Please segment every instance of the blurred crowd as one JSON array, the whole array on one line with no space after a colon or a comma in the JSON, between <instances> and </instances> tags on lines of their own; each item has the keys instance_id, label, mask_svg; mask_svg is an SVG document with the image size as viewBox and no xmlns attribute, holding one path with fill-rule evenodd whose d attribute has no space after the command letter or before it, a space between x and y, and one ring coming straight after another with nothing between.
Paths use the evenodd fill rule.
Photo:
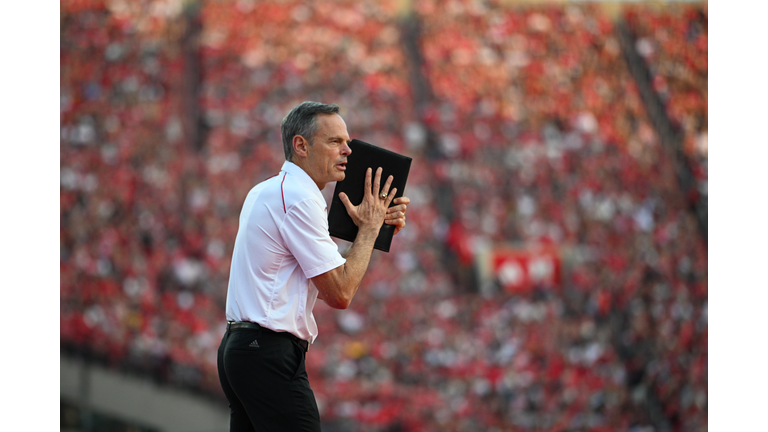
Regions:
<instances>
[{"instance_id":1,"label":"blurred crowd","mask_svg":"<svg viewBox=\"0 0 768 432\"><path fill-rule=\"evenodd\" d=\"M61 349L88 355L117 367L147 373L162 381L222 397L216 371L216 349L224 330L224 306L230 259L242 199L253 185L277 172L284 161L278 124L289 109L305 99L340 104L350 135L414 157L406 193L411 199L407 228L398 235L390 253L375 252L362 286L349 309L338 312L320 303L314 311L321 333L307 356L307 369L327 431L454 431L501 430L584 431L707 430L707 249L674 175L675 170L645 112L636 83L629 73L609 14L598 4L522 5L483 1L414 1L412 12L401 1L125 1L73 0L61 4ZM686 149L706 178L707 78L706 5L633 6L622 8L672 120L684 131ZM493 278L481 291L475 268L480 253L505 244L548 244L561 249L566 269L561 285L538 285L525 292L508 292ZM430 87L427 101L416 95L417 73ZM190 106L199 106L199 118L190 118ZM413 22L418 23L419 40L412 39Z\"/></svg>"},{"instance_id":2,"label":"blurred crowd","mask_svg":"<svg viewBox=\"0 0 768 432\"><path fill-rule=\"evenodd\" d=\"M651 73L653 87L665 106L666 112L673 124L683 135L683 148L697 182L697 193L706 199L707 193L708 117L708 11L705 3L702 7L677 7L660 9L651 7L627 7L624 15L629 28L635 35L637 51L645 61Z\"/></svg>"}]
</instances>

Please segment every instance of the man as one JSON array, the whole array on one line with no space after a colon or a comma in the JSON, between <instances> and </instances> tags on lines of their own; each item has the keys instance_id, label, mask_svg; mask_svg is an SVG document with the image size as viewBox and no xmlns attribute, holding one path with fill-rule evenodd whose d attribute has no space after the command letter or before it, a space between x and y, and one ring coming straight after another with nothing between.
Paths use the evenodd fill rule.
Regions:
<instances>
[{"instance_id":1,"label":"man","mask_svg":"<svg viewBox=\"0 0 768 432\"><path fill-rule=\"evenodd\" d=\"M364 200L355 207L342 192L340 198L360 232L350 248L342 257L328 233L326 202L320 191L330 182L344 180L350 139L337 105L304 102L297 106L282 120L281 131L286 160L279 174L255 186L247 195L239 220L239 228L234 247L226 304L227 330L219 347L217 360L220 381L231 408L230 431L320 431L319 413L307 376L304 362L307 350L318 334L312 310L318 297L334 308L344 309L350 304L367 269L375 240L383 223L394 225L396 234L405 226L405 213L410 200L403 196L390 208L396 189L390 190L392 175L381 185L381 168L367 170Z\"/></svg>"}]
</instances>

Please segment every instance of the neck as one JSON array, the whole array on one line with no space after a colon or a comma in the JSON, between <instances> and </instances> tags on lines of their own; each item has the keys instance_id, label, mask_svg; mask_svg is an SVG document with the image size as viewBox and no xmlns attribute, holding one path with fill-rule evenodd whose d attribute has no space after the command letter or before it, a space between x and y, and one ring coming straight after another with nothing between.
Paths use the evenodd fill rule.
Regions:
<instances>
[{"instance_id":1,"label":"neck","mask_svg":"<svg viewBox=\"0 0 768 432\"><path fill-rule=\"evenodd\" d=\"M302 169L312 180L317 186L319 190L323 190L327 183L320 183L313 177L304 160L299 158L294 158L288 161L296 165Z\"/></svg>"}]
</instances>

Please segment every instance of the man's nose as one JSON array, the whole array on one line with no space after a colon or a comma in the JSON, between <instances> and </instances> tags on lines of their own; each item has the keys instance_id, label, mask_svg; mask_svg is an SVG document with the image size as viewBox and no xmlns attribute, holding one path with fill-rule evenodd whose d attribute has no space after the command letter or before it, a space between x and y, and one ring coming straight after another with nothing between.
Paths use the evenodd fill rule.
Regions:
<instances>
[{"instance_id":1,"label":"man's nose","mask_svg":"<svg viewBox=\"0 0 768 432\"><path fill-rule=\"evenodd\" d=\"M351 154L352 152L351 148L349 147L349 143L345 143L342 149L342 155L347 156Z\"/></svg>"}]
</instances>

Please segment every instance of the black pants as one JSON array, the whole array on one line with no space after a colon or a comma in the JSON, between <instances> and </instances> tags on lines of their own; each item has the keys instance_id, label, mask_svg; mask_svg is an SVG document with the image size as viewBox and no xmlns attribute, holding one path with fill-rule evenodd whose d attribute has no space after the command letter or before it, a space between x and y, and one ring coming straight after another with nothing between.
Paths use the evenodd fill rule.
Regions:
<instances>
[{"instance_id":1,"label":"black pants","mask_svg":"<svg viewBox=\"0 0 768 432\"><path fill-rule=\"evenodd\" d=\"M217 362L219 379L231 409L230 432L290 432L294 431L321 432L319 414L314 394L310 387L305 367L305 350L296 337L288 333L279 333L263 328L253 329L236 329L226 330L218 350Z\"/></svg>"}]
</instances>

